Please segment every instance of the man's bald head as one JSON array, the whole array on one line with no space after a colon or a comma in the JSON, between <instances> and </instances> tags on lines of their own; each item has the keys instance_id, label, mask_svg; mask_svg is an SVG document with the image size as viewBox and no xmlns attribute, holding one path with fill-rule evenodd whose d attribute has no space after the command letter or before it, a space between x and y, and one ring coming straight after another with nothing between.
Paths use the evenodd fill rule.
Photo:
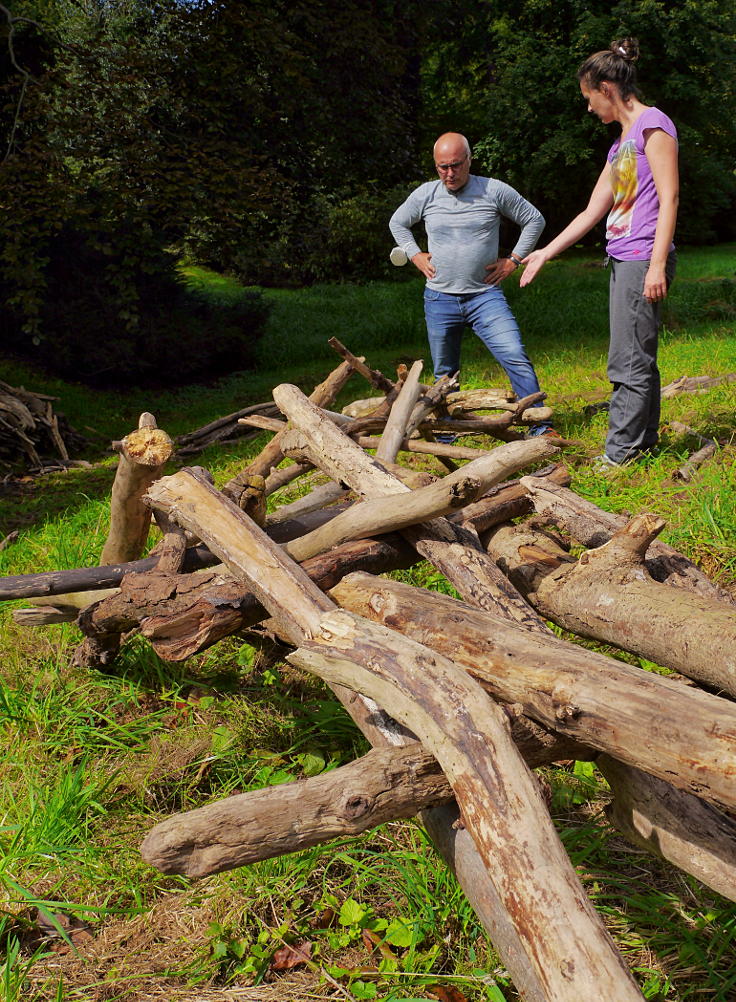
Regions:
<instances>
[{"instance_id":1,"label":"man's bald head","mask_svg":"<svg viewBox=\"0 0 736 1002\"><path fill-rule=\"evenodd\" d=\"M448 132L441 135L435 142L433 151L436 162L453 159L459 159L454 154L471 156L471 150L467 138L461 134L453 132Z\"/></svg>"},{"instance_id":2,"label":"man's bald head","mask_svg":"<svg viewBox=\"0 0 736 1002\"><path fill-rule=\"evenodd\" d=\"M440 178L448 191L455 192L464 187L468 180L471 161L471 153L469 144L466 138L458 133L449 132L440 136L435 143L433 152L435 165Z\"/></svg>"}]
</instances>

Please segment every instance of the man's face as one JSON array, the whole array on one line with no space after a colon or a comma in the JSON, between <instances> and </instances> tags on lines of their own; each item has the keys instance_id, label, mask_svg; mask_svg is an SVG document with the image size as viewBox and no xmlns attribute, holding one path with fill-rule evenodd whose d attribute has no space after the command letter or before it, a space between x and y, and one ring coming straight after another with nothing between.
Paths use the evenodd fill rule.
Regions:
<instances>
[{"instance_id":1,"label":"man's face","mask_svg":"<svg viewBox=\"0 0 736 1002\"><path fill-rule=\"evenodd\" d=\"M459 191L467 183L470 171L471 157L464 147L456 145L454 146L441 147L435 151L435 165L439 176L448 191Z\"/></svg>"}]
</instances>

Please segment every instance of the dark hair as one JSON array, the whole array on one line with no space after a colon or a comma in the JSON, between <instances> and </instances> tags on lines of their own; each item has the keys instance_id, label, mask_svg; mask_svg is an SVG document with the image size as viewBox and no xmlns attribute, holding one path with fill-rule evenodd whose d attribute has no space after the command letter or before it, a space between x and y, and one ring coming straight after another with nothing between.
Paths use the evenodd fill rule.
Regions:
<instances>
[{"instance_id":1,"label":"dark hair","mask_svg":"<svg viewBox=\"0 0 736 1002\"><path fill-rule=\"evenodd\" d=\"M587 58L578 69L577 76L578 81L584 81L594 89L599 90L602 82L607 81L617 85L622 99L626 99L633 94L638 97L635 63L639 55L639 44L636 38L626 37L613 41L607 50L600 51Z\"/></svg>"}]
</instances>

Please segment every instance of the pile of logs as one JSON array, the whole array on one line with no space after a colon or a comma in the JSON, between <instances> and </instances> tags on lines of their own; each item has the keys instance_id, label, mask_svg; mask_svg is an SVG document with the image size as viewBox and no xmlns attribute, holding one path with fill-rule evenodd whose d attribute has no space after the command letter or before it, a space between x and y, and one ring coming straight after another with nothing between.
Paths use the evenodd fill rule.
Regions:
<instances>
[{"instance_id":1,"label":"pile of logs","mask_svg":"<svg viewBox=\"0 0 736 1002\"><path fill-rule=\"evenodd\" d=\"M53 403L57 398L47 395L29 391L22 387L14 387L0 380L0 467L14 468L22 464L27 469L45 469L50 459L55 467L67 465L70 460L69 448L79 448L83 440L68 424L63 416L54 412Z\"/></svg>"},{"instance_id":2,"label":"pile of logs","mask_svg":"<svg viewBox=\"0 0 736 1002\"><path fill-rule=\"evenodd\" d=\"M624 835L736 901L736 618L733 601L684 557L656 539L665 523L650 513L627 520L604 512L571 492L565 466L545 466L565 442L522 436L531 400L513 403L497 393L463 397L449 378L427 388L420 383L421 362L391 381L339 346L345 360L309 397L286 383L272 392L282 418L245 415L248 425L273 429L274 437L242 473L218 490L201 467L162 476L168 445L148 416L120 448L119 490L112 500L118 522L102 567L1 580L0 598L32 597L47 604L16 612L20 620L35 623L75 617L85 638L75 654L78 664L100 667L114 659L122 638L138 631L166 659L181 660L255 624L289 648L288 661L325 680L373 746L363 758L321 776L233 797L162 821L144 839L142 856L164 872L203 876L362 831L388 820L419 815L471 901L523 998L532 1002L629 1002L643 997L585 892L555 830L533 768L562 760L593 759L613 789L609 819ZM555 636L546 621L673 669L672 678L648 672ZM436 566L460 594L459 600L379 576L424 560ZM368 412L337 413L329 409L353 372L362 373L384 396ZM328 479L298 500L267 513L265 498L294 477L310 477L315 469ZM398 453L431 452L451 470L440 479L396 464ZM434 434L448 430L496 437L490 450L435 443ZM163 535L151 556L140 559L151 513ZM577 559L570 554L570 540L583 551ZM508 479L530 466L537 474ZM500 414L466 416L479 409Z\"/></svg>"}]
</instances>

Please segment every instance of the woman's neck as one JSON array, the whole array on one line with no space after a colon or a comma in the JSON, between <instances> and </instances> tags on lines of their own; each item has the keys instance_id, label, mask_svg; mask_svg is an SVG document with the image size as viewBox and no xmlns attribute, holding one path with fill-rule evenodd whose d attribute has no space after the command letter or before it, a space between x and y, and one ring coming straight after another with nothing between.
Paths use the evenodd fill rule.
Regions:
<instances>
[{"instance_id":1,"label":"woman's neck","mask_svg":"<svg viewBox=\"0 0 736 1002\"><path fill-rule=\"evenodd\" d=\"M615 118L621 126L622 132L622 136L625 136L642 113L648 106L644 104L635 97L631 96L630 98L624 99L619 99L615 112Z\"/></svg>"}]
</instances>

